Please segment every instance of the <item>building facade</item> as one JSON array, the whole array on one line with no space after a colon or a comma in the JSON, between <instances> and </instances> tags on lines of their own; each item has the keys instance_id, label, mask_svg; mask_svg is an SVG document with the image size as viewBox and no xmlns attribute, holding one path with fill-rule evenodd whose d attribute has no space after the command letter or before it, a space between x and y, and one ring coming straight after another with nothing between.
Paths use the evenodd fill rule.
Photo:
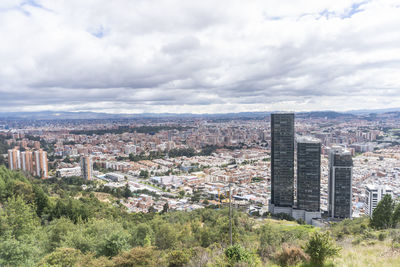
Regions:
<instances>
[{"instance_id":1,"label":"building facade","mask_svg":"<svg viewBox=\"0 0 400 267\"><path fill-rule=\"evenodd\" d=\"M43 178L49 178L48 171L48 165L47 152L42 150L30 151L29 150L21 152L18 147L13 149L8 150L8 157L9 169L14 170L21 170L35 176Z\"/></svg>"},{"instance_id":2,"label":"building facade","mask_svg":"<svg viewBox=\"0 0 400 267\"><path fill-rule=\"evenodd\" d=\"M48 165L47 152L41 149L34 152L35 168L35 175L42 178L48 178Z\"/></svg>"},{"instance_id":3,"label":"building facade","mask_svg":"<svg viewBox=\"0 0 400 267\"><path fill-rule=\"evenodd\" d=\"M282 113L280 114L271 114L271 190L271 204L280 207L293 207L294 203L294 113Z\"/></svg>"},{"instance_id":4,"label":"building facade","mask_svg":"<svg viewBox=\"0 0 400 267\"><path fill-rule=\"evenodd\" d=\"M301 210L310 211L320 211L320 197L321 175L321 144L319 140L311 137L302 137L297 139L297 208Z\"/></svg>"},{"instance_id":5,"label":"building facade","mask_svg":"<svg viewBox=\"0 0 400 267\"><path fill-rule=\"evenodd\" d=\"M93 162L91 157L87 156L83 156L80 163L81 165L81 170L82 178L86 180L90 180L92 179L93 171Z\"/></svg>"},{"instance_id":6,"label":"building facade","mask_svg":"<svg viewBox=\"0 0 400 267\"><path fill-rule=\"evenodd\" d=\"M351 153L347 150L341 147L334 147L330 149L329 158L329 170L328 193L328 208L329 216L333 218L351 218L352 214L352 169L353 163Z\"/></svg>"},{"instance_id":7,"label":"building facade","mask_svg":"<svg viewBox=\"0 0 400 267\"><path fill-rule=\"evenodd\" d=\"M21 160L20 153L19 149L13 148L15 149L9 149L8 152L8 157L9 169L14 170L22 169L21 168Z\"/></svg>"},{"instance_id":8,"label":"building facade","mask_svg":"<svg viewBox=\"0 0 400 267\"><path fill-rule=\"evenodd\" d=\"M393 198L393 191L390 187L386 186L372 185L367 185L366 187L365 196L366 194L365 203L365 214L371 217L372 217L373 210L374 210L381 199L387 194L391 195Z\"/></svg>"}]
</instances>

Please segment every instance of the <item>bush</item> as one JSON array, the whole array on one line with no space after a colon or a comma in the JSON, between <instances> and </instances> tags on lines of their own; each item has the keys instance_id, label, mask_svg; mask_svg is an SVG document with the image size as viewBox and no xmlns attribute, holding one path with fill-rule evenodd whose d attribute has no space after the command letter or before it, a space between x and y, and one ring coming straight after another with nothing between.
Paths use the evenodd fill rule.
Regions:
<instances>
[{"instance_id":1,"label":"bush","mask_svg":"<svg viewBox=\"0 0 400 267\"><path fill-rule=\"evenodd\" d=\"M57 248L55 251L48 255L44 257L40 264L42 265L59 266L63 267L72 266L76 264L80 259L83 255L79 250L72 248Z\"/></svg>"},{"instance_id":2,"label":"bush","mask_svg":"<svg viewBox=\"0 0 400 267\"><path fill-rule=\"evenodd\" d=\"M230 246L225 249L224 253L228 261L228 266L235 266L238 264L246 264L246 266L252 266L256 265L259 260L260 259L239 245L232 245L234 246Z\"/></svg>"},{"instance_id":3,"label":"bush","mask_svg":"<svg viewBox=\"0 0 400 267\"><path fill-rule=\"evenodd\" d=\"M284 213L279 213L274 215L277 219L291 221L295 221L295 220L291 215Z\"/></svg>"},{"instance_id":4,"label":"bush","mask_svg":"<svg viewBox=\"0 0 400 267\"><path fill-rule=\"evenodd\" d=\"M153 249L155 248L151 247L135 247L128 251L124 252L113 258L113 263L114 261L115 266L123 267L140 266L154 266L157 264L158 252Z\"/></svg>"},{"instance_id":5,"label":"bush","mask_svg":"<svg viewBox=\"0 0 400 267\"><path fill-rule=\"evenodd\" d=\"M333 257L339 254L340 248L335 245L330 236L328 231L324 233L316 232L310 239L306 246L305 252L310 256L311 262L318 266L323 266L324 262L329 258Z\"/></svg>"},{"instance_id":6,"label":"bush","mask_svg":"<svg viewBox=\"0 0 400 267\"><path fill-rule=\"evenodd\" d=\"M285 244L284 243L282 250L276 254L275 258L279 265L284 266L294 265L304 261L308 261L309 260L309 256L299 247L291 245Z\"/></svg>"},{"instance_id":7,"label":"bush","mask_svg":"<svg viewBox=\"0 0 400 267\"><path fill-rule=\"evenodd\" d=\"M170 252L167 257L168 267L182 267L186 265L190 260L191 256L191 252L188 250L174 250Z\"/></svg>"},{"instance_id":8,"label":"bush","mask_svg":"<svg viewBox=\"0 0 400 267\"><path fill-rule=\"evenodd\" d=\"M384 241L386 238L387 237L386 233L379 233L378 238L379 241Z\"/></svg>"}]
</instances>

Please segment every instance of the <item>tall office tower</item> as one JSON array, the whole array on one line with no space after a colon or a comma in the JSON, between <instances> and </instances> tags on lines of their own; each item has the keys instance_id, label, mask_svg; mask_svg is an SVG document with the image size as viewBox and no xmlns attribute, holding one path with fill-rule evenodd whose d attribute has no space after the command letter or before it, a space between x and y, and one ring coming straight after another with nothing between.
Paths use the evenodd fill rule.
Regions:
<instances>
[{"instance_id":1,"label":"tall office tower","mask_svg":"<svg viewBox=\"0 0 400 267\"><path fill-rule=\"evenodd\" d=\"M22 152L21 153L22 170L24 171L33 174L34 170L33 163L33 156L31 151L24 151Z\"/></svg>"},{"instance_id":2,"label":"tall office tower","mask_svg":"<svg viewBox=\"0 0 400 267\"><path fill-rule=\"evenodd\" d=\"M386 186L368 185L366 186L365 213L365 214L370 216L371 218L372 216L373 210L374 210L381 199L387 194L391 195L393 198L393 191L390 187Z\"/></svg>"},{"instance_id":3,"label":"tall office tower","mask_svg":"<svg viewBox=\"0 0 400 267\"><path fill-rule=\"evenodd\" d=\"M92 179L93 169L93 163L91 157L85 156L84 155L81 159L80 166L81 164L81 169L82 177L86 180L90 180Z\"/></svg>"},{"instance_id":4,"label":"tall office tower","mask_svg":"<svg viewBox=\"0 0 400 267\"><path fill-rule=\"evenodd\" d=\"M20 153L19 149L13 148L15 149L9 149L8 151L8 155L9 169L14 170L21 169L21 160Z\"/></svg>"},{"instance_id":5,"label":"tall office tower","mask_svg":"<svg viewBox=\"0 0 400 267\"><path fill-rule=\"evenodd\" d=\"M273 206L284 207L292 207L294 203L294 113L282 113L280 114L271 114L271 132L272 136L271 145L271 203Z\"/></svg>"},{"instance_id":6,"label":"tall office tower","mask_svg":"<svg viewBox=\"0 0 400 267\"><path fill-rule=\"evenodd\" d=\"M321 168L321 144L319 140L311 137L301 137L297 139L297 208L301 210L310 211L320 211L320 190Z\"/></svg>"},{"instance_id":7,"label":"tall office tower","mask_svg":"<svg viewBox=\"0 0 400 267\"><path fill-rule=\"evenodd\" d=\"M42 178L48 178L48 165L47 152L46 152L41 149L34 152L35 170L35 175L36 175Z\"/></svg>"},{"instance_id":8,"label":"tall office tower","mask_svg":"<svg viewBox=\"0 0 400 267\"><path fill-rule=\"evenodd\" d=\"M341 147L332 147L329 156L329 164L328 201L328 206L329 216L333 218L351 218L352 214L352 168L353 164L352 157L350 152Z\"/></svg>"}]
</instances>

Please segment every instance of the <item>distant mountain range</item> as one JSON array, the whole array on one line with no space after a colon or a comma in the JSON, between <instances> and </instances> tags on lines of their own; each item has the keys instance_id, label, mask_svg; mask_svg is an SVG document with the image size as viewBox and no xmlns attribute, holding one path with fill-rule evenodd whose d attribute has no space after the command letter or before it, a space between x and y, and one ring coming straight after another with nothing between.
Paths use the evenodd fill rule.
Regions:
<instances>
[{"instance_id":1,"label":"distant mountain range","mask_svg":"<svg viewBox=\"0 0 400 267\"><path fill-rule=\"evenodd\" d=\"M179 118L183 119L187 118L218 119L224 120L229 119L262 119L274 112L246 112L217 114L196 114L186 113L182 114L176 113L152 113L130 114L118 114L89 112L70 112L48 111L41 111L39 112L0 112L0 119L15 120L43 120L68 119L72 120L79 119L166 119ZM324 118L333 119L343 117L351 118L357 116L363 116L371 114L398 113L396 115L400 116L400 108L392 108L390 109L362 110L355 110L343 112L327 111L295 112L297 117L310 118Z\"/></svg>"}]
</instances>

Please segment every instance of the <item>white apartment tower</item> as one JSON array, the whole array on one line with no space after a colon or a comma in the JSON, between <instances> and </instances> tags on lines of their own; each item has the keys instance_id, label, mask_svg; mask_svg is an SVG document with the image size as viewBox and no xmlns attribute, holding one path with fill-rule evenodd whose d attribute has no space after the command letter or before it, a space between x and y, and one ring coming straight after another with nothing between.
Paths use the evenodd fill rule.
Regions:
<instances>
[{"instance_id":1,"label":"white apartment tower","mask_svg":"<svg viewBox=\"0 0 400 267\"><path fill-rule=\"evenodd\" d=\"M372 217L373 210L374 210L381 199L387 194L391 195L393 198L393 191L390 187L386 186L372 185L367 185L366 188L365 195L366 193L365 204L365 214L371 217Z\"/></svg>"}]
</instances>

